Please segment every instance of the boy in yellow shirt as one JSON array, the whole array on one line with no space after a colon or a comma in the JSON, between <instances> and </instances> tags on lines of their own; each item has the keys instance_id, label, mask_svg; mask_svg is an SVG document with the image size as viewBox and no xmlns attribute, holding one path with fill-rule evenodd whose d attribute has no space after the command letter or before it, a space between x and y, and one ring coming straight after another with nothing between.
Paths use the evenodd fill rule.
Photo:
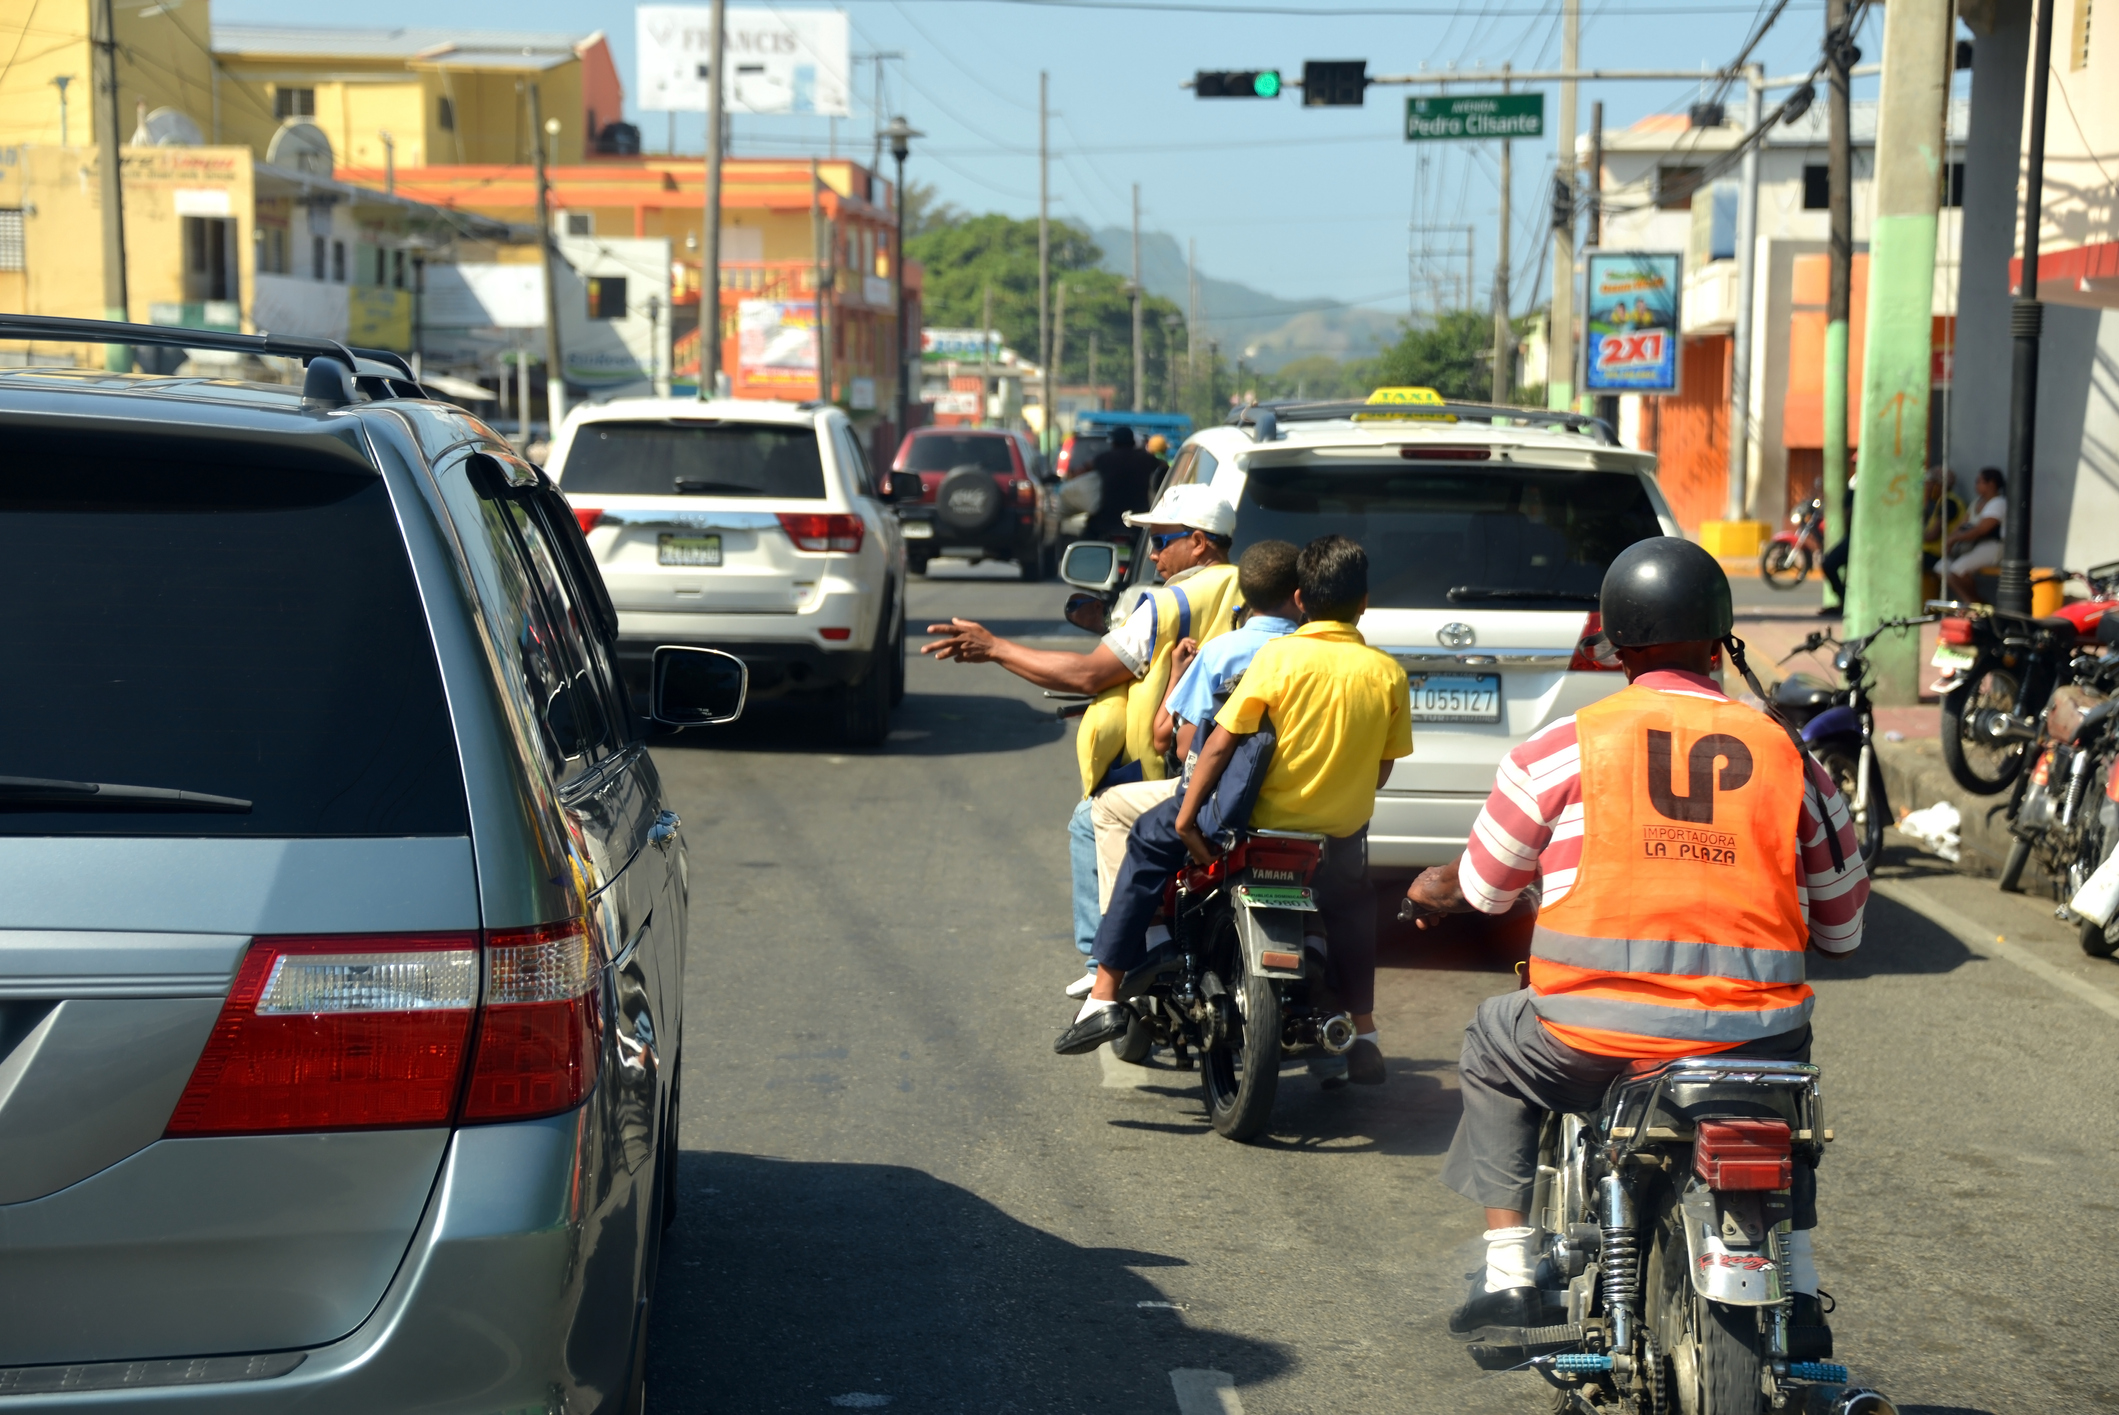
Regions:
<instances>
[{"instance_id":1,"label":"boy in yellow shirt","mask_svg":"<svg viewBox=\"0 0 2119 1415\"><path fill-rule=\"evenodd\" d=\"M1366 879L1366 833L1377 792L1391 775L1394 760L1412 753L1407 675L1395 660L1367 645L1355 626L1368 604L1368 560L1360 546L1344 536L1327 535L1311 542L1298 557L1296 602L1306 620L1296 631L1262 646L1219 715L1200 755L1174 827L1195 861L1204 865L1214 854L1196 821L1242 737L1256 732L1269 717L1279 739L1249 819L1256 828L1324 833L1327 838L1322 867L1313 882L1328 935L1327 980L1360 1034L1348 1057L1348 1080L1358 1084L1382 1084L1386 1073L1374 1019L1375 903Z\"/></svg>"}]
</instances>

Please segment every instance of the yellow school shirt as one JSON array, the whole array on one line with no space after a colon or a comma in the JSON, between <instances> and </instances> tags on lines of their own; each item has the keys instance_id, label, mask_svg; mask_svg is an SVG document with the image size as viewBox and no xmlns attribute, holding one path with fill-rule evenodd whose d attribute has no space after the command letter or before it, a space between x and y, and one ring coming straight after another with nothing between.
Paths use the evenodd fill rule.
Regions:
<instances>
[{"instance_id":1,"label":"yellow school shirt","mask_svg":"<svg viewBox=\"0 0 2119 1415\"><path fill-rule=\"evenodd\" d=\"M1261 647L1215 722L1235 734L1253 733L1269 715L1277 734L1277 745L1250 819L1258 828L1318 832L1335 837L1351 836L1372 819L1379 764L1412 753L1407 675L1392 658L1368 646L1354 626L1336 621L1313 621Z\"/></svg>"}]
</instances>

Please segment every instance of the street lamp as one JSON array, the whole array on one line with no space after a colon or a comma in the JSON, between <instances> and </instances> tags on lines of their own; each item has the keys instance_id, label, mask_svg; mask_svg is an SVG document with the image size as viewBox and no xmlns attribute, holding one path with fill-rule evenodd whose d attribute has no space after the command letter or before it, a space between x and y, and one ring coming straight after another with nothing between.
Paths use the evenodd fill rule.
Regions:
<instances>
[{"instance_id":1,"label":"street lamp","mask_svg":"<svg viewBox=\"0 0 2119 1415\"><path fill-rule=\"evenodd\" d=\"M910 341L907 328L904 279L905 263L905 196L904 168L911 139L926 135L912 128L904 116L894 116L885 132L896 167L895 205L896 209L896 235L893 265L897 335L897 360L896 431L901 440L906 430L910 399L907 353Z\"/></svg>"}]
</instances>

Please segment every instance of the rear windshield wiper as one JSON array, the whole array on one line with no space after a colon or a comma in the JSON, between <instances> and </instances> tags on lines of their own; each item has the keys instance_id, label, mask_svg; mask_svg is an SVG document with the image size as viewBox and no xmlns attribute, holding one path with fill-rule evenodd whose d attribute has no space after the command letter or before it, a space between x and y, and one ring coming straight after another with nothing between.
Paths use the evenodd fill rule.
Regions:
<instances>
[{"instance_id":1,"label":"rear windshield wiper","mask_svg":"<svg viewBox=\"0 0 2119 1415\"><path fill-rule=\"evenodd\" d=\"M253 808L251 800L159 787L0 775L0 811L48 808L78 808L116 810L160 810L247 813Z\"/></svg>"},{"instance_id":2,"label":"rear windshield wiper","mask_svg":"<svg viewBox=\"0 0 2119 1415\"><path fill-rule=\"evenodd\" d=\"M757 486L719 481L678 478L674 482L675 491L681 495L739 495L752 496L760 494Z\"/></svg>"},{"instance_id":3,"label":"rear windshield wiper","mask_svg":"<svg viewBox=\"0 0 2119 1415\"><path fill-rule=\"evenodd\" d=\"M1452 602L1501 600L1554 601L1573 603L1595 604L1601 602L1598 593L1577 591L1469 586L1458 586L1448 589L1447 596Z\"/></svg>"}]
</instances>

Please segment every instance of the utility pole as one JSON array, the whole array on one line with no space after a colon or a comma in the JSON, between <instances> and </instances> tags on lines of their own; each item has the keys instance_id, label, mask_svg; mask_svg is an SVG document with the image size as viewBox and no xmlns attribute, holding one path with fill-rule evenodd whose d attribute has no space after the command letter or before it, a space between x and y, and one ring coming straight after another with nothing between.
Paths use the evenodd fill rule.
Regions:
<instances>
[{"instance_id":1,"label":"utility pole","mask_svg":"<svg viewBox=\"0 0 2119 1415\"><path fill-rule=\"evenodd\" d=\"M1750 397L1752 372L1753 312L1758 201L1760 141L1747 147L1742 158L1737 227L1737 304L1733 334L1731 396L1728 433L1725 521L1735 523L1749 520L1748 474L1751 419ZM1754 63L1744 69L1747 97L1745 132L1756 132L1763 118L1764 72Z\"/></svg>"},{"instance_id":2,"label":"utility pole","mask_svg":"<svg viewBox=\"0 0 2119 1415\"><path fill-rule=\"evenodd\" d=\"M1099 347L1100 329L1093 323L1089 329L1088 341L1087 364L1088 373L1087 380L1092 396L1101 404L1098 388Z\"/></svg>"},{"instance_id":3,"label":"utility pole","mask_svg":"<svg viewBox=\"0 0 2119 1415\"><path fill-rule=\"evenodd\" d=\"M1061 280L1057 286L1054 297L1052 362L1048 367L1048 382L1056 385L1064 358L1066 330L1067 283ZM1053 418L1056 427L1056 401L1047 417Z\"/></svg>"},{"instance_id":4,"label":"utility pole","mask_svg":"<svg viewBox=\"0 0 2119 1415\"><path fill-rule=\"evenodd\" d=\"M1574 239L1571 218L1568 225L1552 229L1552 288L1548 358L1547 407L1564 410L1572 407L1574 398ZM1557 159L1557 179L1572 193L1575 177L1576 84L1572 79L1560 83ZM1579 63L1580 19L1579 0L1563 0L1562 68L1574 71Z\"/></svg>"},{"instance_id":5,"label":"utility pole","mask_svg":"<svg viewBox=\"0 0 2119 1415\"><path fill-rule=\"evenodd\" d=\"M810 160L810 228L813 262L812 277L815 318L819 399L830 401L833 384L831 331L829 325L829 304L825 294L835 281L836 238L823 218L819 163L813 156Z\"/></svg>"},{"instance_id":6,"label":"utility pole","mask_svg":"<svg viewBox=\"0 0 2119 1415\"><path fill-rule=\"evenodd\" d=\"M1856 517L1862 533L1851 547L1846 615L1848 633L1868 633L1885 618L1918 615L1921 605L1921 529L1931 378L1932 302L1954 15L1947 5L1885 5L1884 53L1875 150L1875 213L1871 232ZM1877 702L1913 705L1920 686L1919 636L1897 632L1877 640L1868 657L1877 674Z\"/></svg>"},{"instance_id":7,"label":"utility pole","mask_svg":"<svg viewBox=\"0 0 2119 1415\"><path fill-rule=\"evenodd\" d=\"M1128 290L1131 304L1132 410L1141 411L1144 402L1145 372L1143 334L1143 294L1140 251L1140 184L1134 183L1132 189L1132 262L1131 281Z\"/></svg>"},{"instance_id":8,"label":"utility pole","mask_svg":"<svg viewBox=\"0 0 2119 1415\"><path fill-rule=\"evenodd\" d=\"M723 163L725 0L712 0L710 11L703 228L701 234L700 366L697 398L703 402L717 396L721 371L720 250Z\"/></svg>"},{"instance_id":9,"label":"utility pole","mask_svg":"<svg viewBox=\"0 0 2119 1415\"><path fill-rule=\"evenodd\" d=\"M991 421L992 375L993 342L992 337L992 289L989 281L983 288L980 332L981 340L981 388L980 421L983 426Z\"/></svg>"},{"instance_id":10,"label":"utility pole","mask_svg":"<svg viewBox=\"0 0 2119 1415\"><path fill-rule=\"evenodd\" d=\"M106 319L123 322L129 318L122 184L120 110L116 60L113 0L97 0L94 17L100 33L93 41L96 86L105 94L104 122L97 136L99 152L99 195L101 208L103 275ZM105 346L106 369L125 373L132 368L131 346L114 344Z\"/></svg>"},{"instance_id":11,"label":"utility pole","mask_svg":"<svg viewBox=\"0 0 2119 1415\"><path fill-rule=\"evenodd\" d=\"M1500 144L1499 236L1494 284L1493 337L1491 400L1496 406L1509 404L1512 394L1514 340L1511 317L1510 272L1512 171L1512 143L1504 138ZM1503 93L1509 92L1508 80L1503 78Z\"/></svg>"},{"instance_id":12,"label":"utility pole","mask_svg":"<svg viewBox=\"0 0 2119 1415\"><path fill-rule=\"evenodd\" d=\"M1850 104L1849 94L1851 58L1847 0L1826 0L1826 55L1828 63L1828 223L1829 274L1823 380L1822 484L1828 548L1840 544L1847 536L1846 490L1848 451L1849 328L1852 249ZM1823 588L1826 607L1840 607L1829 583Z\"/></svg>"},{"instance_id":13,"label":"utility pole","mask_svg":"<svg viewBox=\"0 0 2119 1415\"><path fill-rule=\"evenodd\" d=\"M2005 612L2027 615L2030 611L2030 545L2032 521L2033 463L2043 309L2038 294L2045 138L2049 85L2053 0L2037 0L2033 23L2033 75L2026 185L2022 206L2023 229L2020 292L2013 305L2011 325L2013 350L2006 508L1996 605Z\"/></svg>"},{"instance_id":14,"label":"utility pole","mask_svg":"<svg viewBox=\"0 0 2119 1415\"><path fill-rule=\"evenodd\" d=\"M556 439L565 414L565 391L556 279L559 263L551 220L549 183L547 176L539 84L532 82L527 91L534 145L534 170L543 267L546 334L548 437Z\"/></svg>"},{"instance_id":15,"label":"utility pole","mask_svg":"<svg viewBox=\"0 0 2119 1415\"><path fill-rule=\"evenodd\" d=\"M1041 69L1039 83L1039 206L1038 229L1039 356L1043 369L1041 403L1041 446L1048 456L1056 454L1059 446L1056 433L1056 391L1049 314L1049 158L1048 135L1048 73Z\"/></svg>"},{"instance_id":16,"label":"utility pole","mask_svg":"<svg viewBox=\"0 0 2119 1415\"><path fill-rule=\"evenodd\" d=\"M1590 168L1586 182L1587 206L1586 243L1589 248L1601 248L1603 212L1601 193L1603 161L1603 102L1596 101L1592 103ZM1602 394L1595 399L1594 415L1604 421L1616 435L1619 419L1619 401L1616 395Z\"/></svg>"}]
</instances>

